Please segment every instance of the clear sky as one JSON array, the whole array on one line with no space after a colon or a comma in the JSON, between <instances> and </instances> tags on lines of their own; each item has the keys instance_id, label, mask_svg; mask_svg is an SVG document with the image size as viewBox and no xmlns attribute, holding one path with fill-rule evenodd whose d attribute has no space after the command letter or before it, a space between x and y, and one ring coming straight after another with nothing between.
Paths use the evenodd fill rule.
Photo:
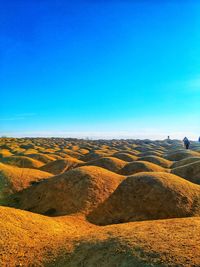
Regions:
<instances>
[{"instance_id":1,"label":"clear sky","mask_svg":"<svg viewBox=\"0 0 200 267\"><path fill-rule=\"evenodd\" d=\"M19 136L52 136L103 137L164 138L169 135L173 138L181 138L186 135L193 139L200 135L200 4L196 0L172 1L96 0L70 1L66 0L50 1L0 0L0 135Z\"/></svg>"}]
</instances>

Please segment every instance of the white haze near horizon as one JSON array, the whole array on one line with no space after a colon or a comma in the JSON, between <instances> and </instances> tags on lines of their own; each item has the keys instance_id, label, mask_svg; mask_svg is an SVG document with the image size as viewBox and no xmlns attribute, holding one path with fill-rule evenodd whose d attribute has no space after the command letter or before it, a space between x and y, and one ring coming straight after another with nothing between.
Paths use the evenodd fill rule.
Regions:
<instances>
[{"instance_id":1,"label":"white haze near horizon","mask_svg":"<svg viewBox=\"0 0 200 267\"><path fill-rule=\"evenodd\" d=\"M88 132L78 132L56 131L52 131L18 132L5 132L1 133L0 132L1 136L22 138L23 137L55 137L67 138L100 139L141 139L160 140L167 139L169 135L171 140L172 139L177 139L182 140L186 135L190 140L197 141L200 135L200 133L186 131L188 132L157 132L156 130L152 131L153 130L149 131L141 130L141 132L128 131L124 131L116 132L118 131L108 132L104 132L100 131L92 132L86 131Z\"/></svg>"}]
</instances>

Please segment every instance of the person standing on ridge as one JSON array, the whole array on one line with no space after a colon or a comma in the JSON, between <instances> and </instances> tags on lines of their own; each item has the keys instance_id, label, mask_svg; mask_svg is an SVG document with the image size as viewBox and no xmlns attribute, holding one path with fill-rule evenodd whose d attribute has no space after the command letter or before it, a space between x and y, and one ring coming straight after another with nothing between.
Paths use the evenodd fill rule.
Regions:
<instances>
[{"instance_id":1,"label":"person standing on ridge","mask_svg":"<svg viewBox=\"0 0 200 267\"><path fill-rule=\"evenodd\" d=\"M186 136L183 140L184 144L186 149L189 149L190 143L190 142Z\"/></svg>"}]
</instances>

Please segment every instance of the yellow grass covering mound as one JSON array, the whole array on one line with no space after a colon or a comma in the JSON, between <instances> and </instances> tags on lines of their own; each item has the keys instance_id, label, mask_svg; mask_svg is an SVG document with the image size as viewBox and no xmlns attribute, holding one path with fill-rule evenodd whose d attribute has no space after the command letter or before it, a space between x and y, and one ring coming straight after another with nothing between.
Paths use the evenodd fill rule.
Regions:
<instances>
[{"instance_id":1,"label":"yellow grass covering mound","mask_svg":"<svg viewBox=\"0 0 200 267\"><path fill-rule=\"evenodd\" d=\"M197 267L200 266L200 236L197 234L200 230L200 218L185 218L183 219L176 219L152 221L130 223L118 225L112 225L95 229L95 232L89 234L87 238L81 238L78 244L68 258L59 262L61 266L69 266L67 267L82 266L84 261L84 266L91 267L96 266L101 267L114 266L135 267L145 267L184 266L190 267L193 266Z\"/></svg>"},{"instance_id":2,"label":"yellow grass covering mound","mask_svg":"<svg viewBox=\"0 0 200 267\"><path fill-rule=\"evenodd\" d=\"M58 218L52 218L28 212L4 207L0 207L0 227L1 231L0 248L0 259L1 267L11 267L22 266L26 267L33 266L69 267L82 266L92 267L95 266L103 267L108 266L136 266L140 267L159 266L200 266L200 236L196 233L200 232L200 218L190 218L152 221L138 222L102 227L92 226L78 217L69 216Z\"/></svg>"},{"instance_id":3,"label":"yellow grass covering mound","mask_svg":"<svg viewBox=\"0 0 200 267\"><path fill-rule=\"evenodd\" d=\"M81 155L82 154L76 151L73 151L69 149L64 149L62 150L58 152L57 151L57 155L61 155L62 157L67 156L73 157L74 158L78 158L76 159L80 158Z\"/></svg>"},{"instance_id":4,"label":"yellow grass covering mound","mask_svg":"<svg viewBox=\"0 0 200 267\"><path fill-rule=\"evenodd\" d=\"M69 171L58 176L52 177L52 178L35 185L21 192L16 196L14 196L14 205L17 198L17 207L34 212L53 216L69 214L80 212L87 213L94 209L101 203L106 200L117 187L123 179L124 177L99 167L91 166L84 166Z\"/></svg>"},{"instance_id":5,"label":"yellow grass covering mound","mask_svg":"<svg viewBox=\"0 0 200 267\"><path fill-rule=\"evenodd\" d=\"M169 168L172 164L172 162L161 157L155 156L147 156L139 158L140 161L147 161L158 165L165 168Z\"/></svg>"},{"instance_id":6,"label":"yellow grass covering mound","mask_svg":"<svg viewBox=\"0 0 200 267\"><path fill-rule=\"evenodd\" d=\"M9 157L13 155L9 150L5 149L1 149L0 152L0 158L7 157Z\"/></svg>"},{"instance_id":7,"label":"yellow grass covering mound","mask_svg":"<svg viewBox=\"0 0 200 267\"><path fill-rule=\"evenodd\" d=\"M86 165L97 166L104 168L113 172L118 173L127 163L125 161L112 157L104 157L102 158L88 162L87 163Z\"/></svg>"},{"instance_id":8,"label":"yellow grass covering mound","mask_svg":"<svg viewBox=\"0 0 200 267\"><path fill-rule=\"evenodd\" d=\"M181 151L177 151L169 153L164 156L167 159L173 161L177 161L190 157L199 157L200 155L200 153L193 151L187 150L189 151L183 150L179 150Z\"/></svg>"},{"instance_id":9,"label":"yellow grass covering mound","mask_svg":"<svg viewBox=\"0 0 200 267\"><path fill-rule=\"evenodd\" d=\"M35 159L30 158L26 156L12 156L10 157L6 157L2 159L1 158L1 162L7 164L20 167L23 168L39 168L45 164L43 163L42 162Z\"/></svg>"},{"instance_id":10,"label":"yellow grass covering mound","mask_svg":"<svg viewBox=\"0 0 200 267\"><path fill-rule=\"evenodd\" d=\"M54 159L54 160L61 159L62 159L62 157L58 155L54 154L47 154L49 153L43 155L47 156L46 155ZM65 154L65 156L66 156L66 155Z\"/></svg>"},{"instance_id":11,"label":"yellow grass covering mound","mask_svg":"<svg viewBox=\"0 0 200 267\"><path fill-rule=\"evenodd\" d=\"M140 172L161 172L165 169L153 163L145 161L137 161L135 162L128 163L127 165L123 166L125 167L121 170L121 174L126 175L131 175Z\"/></svg>"},{"instance_id":12,"label":"yellow grass covering mound","mask_svg":"<svg viewBox=\"0 0 200 267\"><path fill-rule=\"evenodd\" d=\"M140 154L140 152L134 149L131 149L131 150L127 148L127 150L120 150L114 153L115 155L119 154L123 154L123 153L131 155L136 156L139 154Z\"/></svg>"},{"instance_id":13,"label":"yellow grass covering mound","mask_svg":"<svg viewBox=\"0 0 200 267\"><path fill-rule=\"evenodd\" d=\"M36 149L27 149L27 151L26 149L22 155L26 156L30 154L34 154L38 153L38 150Z\"/></svg>"},{"instance_id":14,"label":"yellow grass covering mound","mask_svg":"<svg viewBox=\"0 0 200 267\"><path fill-rule=\"evenodd\" d=\"M93 152L93 151L89 153L84 155L81 157L80 156L80 160L84 161L85 162L91 161L96 159L100 159L98 158L109 156L108 154L104 152L98 152L100 151L96 152Z\"/></svg>"},{"instance_id":15,"label":"yellow grass covering mound","mask_svg":"<svg viewBox=\"0 0 200 267\"><path fill-rule=\"evenodd\" d=\"M185 178L185 179L197 184L200 184L200 161L198 161L193 163L192 163L182 166L172 169L171 172L181 177Z\"/></svg>"},{"instance_id":16,"label":"yellow grass covering mound","mask_svg":"<svg viewBox=\"0 0 200 267\"><path fill-rule=\"evenodd\" d=\"M170 167L174 168L179 167L192 163L199 161L200 161L200 157L188 157L190 158L183 159L179 161L172 163L174 164Z\"/></svg>"},{"instance_id":17,"label":"yellow grass covering mound","mask_svg":"<svg viewBox=\"0 0 200 267\"><path fill-rule=\"evenodd\" d=\"M155 156L162 157L163 153L158 151L148 151L140 153L140 157L151 156Z\"/></svg>"},{"instance_id":18,"label":"yellow grass covering mound","mask_svg":"<svg viewBox=\"0 0 200 267\"><path fill-rule=\"evenodd\" d=\"M9 150L12 148L7 144L6 143L4 140L2 145L0 145L0 150Z\"/></svg>"},{"instance_id":19,"label":"yellow grass covering mound","mask_svg":"<svg viewBox=\"0 0 200 267\"><path fill-rule=\"evenodd\" d=\"M139 158L137 156L127 153L115 153L114 155L113 153L113 157L115 157L122 160L127 162L131 162L136 160Z\"/></svg>"},{"instance_id":20,"label":"yellow grass covering mound","mask_svg":"<svg viewBox=\"0 0 200 267\"><path fill-rule=\"evenodd\" d=\"M33 183L42 180L50 177L53 176L49 173L38 170L26 168L20 168L13 166L8 165L1 163L0 164L0 201L1 201L6 197L11 194L21 190L28 187L29 186Z\"/></svg>"},{"instance_id":21,"label":"yellow grass covering mound","mask_svg":"<svg viewBox=\"0 0 200 267\"><path fill-rule=\"evenodd\" d=\"M140 152L140 153L149 151L151 148L150 146L146 144L142 144L141 146L137 146L136 145L135 150Z\"/></svg>"},{"instance_id":22,"label":"yellow grass covering mound","mask_svg":"<svg viewBox=\"0 0 200 267\"><path fill-rule=\"evenodd\" d=\"M41 170L49 172L55 175L60 174L69 170L76 167L77 166L83 163L83 162L75 158L69 157L68 158L55 160L55 161L48 163L40 168Z\"/></svg>"},{"instance_id":23,"label":"yellow grass covering mound","mask_svg":"<svg viewBox=\"0 0 200 267\"><path fill-rule=\"evenodd\" d=\"M199 182L199 166L187 166L199 162L200 152L200 143L192 142L189 150L184 149L182 142L177 140L152 141L148 140L82 140L67 138L0 138L0 160L13 156L23 156L32 160L39 161L39 165L31 163L31 169L23 168L0 163L0 205L7 205L42 213L47 215L45 216L21 210L0 207L0 267L30 266L67 267L83 266L92 267L96 266L103 267L122 266L126 267L139 266L143 267L156 266L196 266L200 267L200 225L199 208L199 185L186 181L193 177L193 182ZM154 172L135 174L134 179L129 177L125 181L125 177L97 166L86 166L92 161L101 161L105 157L124 161L128 164L137 161L155 165ZM60 167L62 174L54 177L49 173L38 171L35 167L39 169L43 166L58 159L68 160L72 157L85 160L80 167L70 170ZM184 179L169 173L170 167L186 177ZM190 218L162 219L169 217L194 216ZM106 226L100 226L87 222L87 216L93 223L106 224ZM115 165L111 159L109 167ZM164 172L157 172L159 166ZM181 170L176 167L187 167ZM56 216L70 213L70 215ZM149 218L154 220L148 222ZM20 166L24 167L24 163Z\"/></svg>"},{"instance_id":24,"label":"yellow grass covering mound","mask_svg":"<svg viewBox=\"0 0 200 267\"><path fill-rule=\"evenodd\" d=\"M69 217L66 223L61 220L52 219L48 217L24 211L4 207L0 207L0 231L1 235L0 244L0 267L8 267L24 266L28 267L33 266L49 266L50 262L53 266L57 266L55 260L62 252L64 255L72 250L72 244L74 237L79 235L78 230L86 232L85 222L80 223L80 219L78 217L74 219ZM87 227L89 229L88 224Z\"/></svg>"},{"instance_id":25,"label":"yellow grass covering mound","mask_svg":"<svg viewBox=\"0 0 200 267\"><path fill-rule=\"evenodd\" d=\"M200 215L200 187L172 174L159 172L161 173L142 173L131 176L126 179L121 183L113 194L101 205L95 210L88 215L88 219L93 223L100 225L105 225L110 224L142 220L146 220L193 216Z\"/></svg>"},{"instance_id":26,"label":"yellow grass covering mound","mask_svg":"<svg viewBox=\"0 0 200 267\"><path fill-rule=\"evenodd\" d=\"M31 154L27 154L26 156L37 160L45 164L46 164L55 160L55 158L53 158L53 157L46 154L38 153L35 153Z\"/></svg>"}]
</instances>

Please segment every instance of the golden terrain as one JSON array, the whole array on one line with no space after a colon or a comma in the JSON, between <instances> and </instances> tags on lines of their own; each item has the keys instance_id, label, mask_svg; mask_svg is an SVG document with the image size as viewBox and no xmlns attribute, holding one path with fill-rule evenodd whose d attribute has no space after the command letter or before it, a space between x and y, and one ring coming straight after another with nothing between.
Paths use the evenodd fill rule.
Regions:
<instances>
[{"instance_id":1,"label":"golden terrain","mask_svg":"<svg viewBox=\"0 0 200 267\"><path fill-rule=\"evenodd\" d=\"M79 267L95 267L170 266L200 266L200 144L192 142L191 149L185 150L181 142L177 140L151 141L147 140L100 140L96 141L58 138L0 138L0 266L12 267L16 266Z\"/></svg>"}]
</instances>

